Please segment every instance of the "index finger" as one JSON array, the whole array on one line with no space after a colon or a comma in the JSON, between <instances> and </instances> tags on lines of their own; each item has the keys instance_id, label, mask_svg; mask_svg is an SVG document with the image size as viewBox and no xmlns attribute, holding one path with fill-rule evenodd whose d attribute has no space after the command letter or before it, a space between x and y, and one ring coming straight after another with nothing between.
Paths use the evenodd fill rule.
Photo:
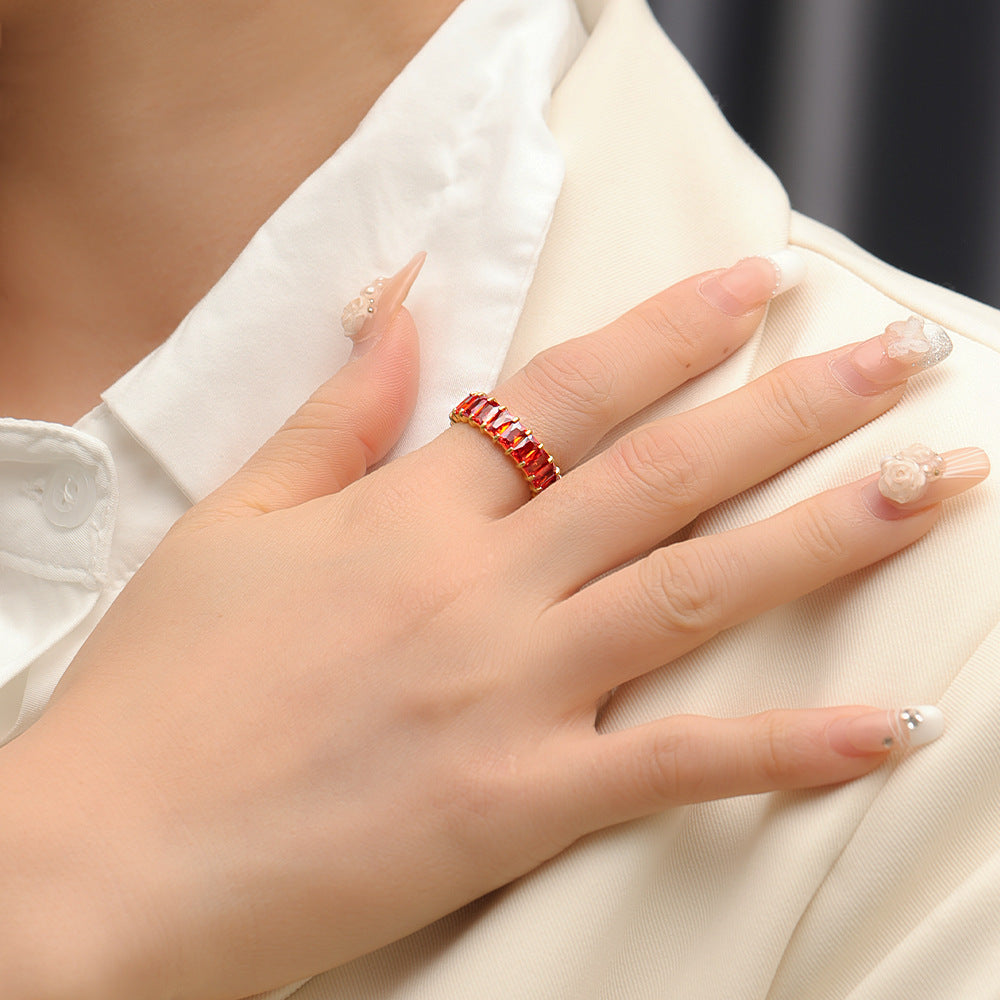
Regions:
<instances>
[{"instance_id":1,"label":"index finger","mask_svg":"<svg viewBox=\"0 0 1000 1000\"><path fill-rule=\"evenodd\" d=\"M615 426L690 379L719 364L747 340L761 322L765 305L776 295L793 287L804 277L804 262L795 251L785 250L766 257L746 257L727 270L715 270L692 276L653 296L603 328L545 350L491 394L543 443L563 471L573 466ZM453 429L440 444L469 450L456 461L452 451L449 467L467 471L449 480L449 494L463 506L471 505L491 518L505 515L528 499L527 485L517 469L486 436L461 427Z\"/></svg>"}]
</instances>

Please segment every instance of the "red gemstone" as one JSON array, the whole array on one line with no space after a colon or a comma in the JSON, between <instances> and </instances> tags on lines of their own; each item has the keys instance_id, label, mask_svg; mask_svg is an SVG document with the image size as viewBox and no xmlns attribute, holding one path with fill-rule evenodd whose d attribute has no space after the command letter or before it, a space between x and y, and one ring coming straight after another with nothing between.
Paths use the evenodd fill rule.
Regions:
<instances>
[{"instance_id":1,"label":"red gemstone","mask_svg":"<svg viewBox=\"0 0 1000 1000\"><path fill-rule=\"evenodd\" d=\"M529 438L512 453L512 457L522 466L526 465L534 460L541 452L534 440Z\"/></svg>"},{"instance_id":2,"label":"red gemstone","mask_svg":"<svg viewBox=\"0 0 1000 1000\"><path fill-rule=\"evenodd\" d=\"M500 433L495 436L497 440L506 451L511 452L519 446L526 439L526 433L520 422L515 420L512 424Z\"/></svg>"},{"instance_id":3,"label":"red gemstone","mask_svg":"<svg viewBox=\"0 0 1000 1000\"><path fill-rule=\"evenodd\" d=\"M482 403L474 407L470 415L470 420L480 426L486 426L502 409L498 404L485 398Z\"/></svg>"},{"instance_id":4,"label":"red gemstone","mask_svg":"<svg viewBox=\"0 0 1000 1000\"><path fill-rule=\"evenodd\" d=\"M551 466L551 461L548 455L541 451L522 467L525 475L532 476L536 476L544 470Z\"/></svg>"},{"instance_id":5,"label":"red gemstone","mask_svg":"<svg viewBox=\"0 0 1000 1000\"><path fill-rule=\"evenodd\" d=\"M495 415L488 423L484 422L484 428L490 431L494 437L498 436L515 422L513 417L506 409L501 408L500 412Z\"/></svg>"},{"instance_id":6,"label":"red gemstone","mask_svg":"<svg viewBox=\"0 0 1000 1000\"><path fill-rule=\"evenodd\" d=\"M553 469L546 475L540 478L536 478L531 481L531 485L533 489L539 492L556 482L559 477L557 475Z\"/></svg>"}]
</instances>

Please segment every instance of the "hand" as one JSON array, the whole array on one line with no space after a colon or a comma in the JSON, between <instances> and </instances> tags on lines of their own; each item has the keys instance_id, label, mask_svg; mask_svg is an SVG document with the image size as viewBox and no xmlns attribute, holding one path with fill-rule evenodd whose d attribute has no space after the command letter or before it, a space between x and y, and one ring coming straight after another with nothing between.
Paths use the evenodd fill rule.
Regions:
<instances>
[{"instance_id":1,"label":"hand","mask_svg":"<svg viewBox=\"0 0 1000 1000\"><path fill-rule=\"evenodd\" d=\"M599 734L594 722L608 691L675 658L736 623L905 547L931 528L943 500L986 474L982 452L946 456L947 472L911 503L891 503L868 480L831 490L757 525L653 549L697 515L860 426L894 404L919 362L888 357L876 341L784 365L750 385L693 411L643 426L582 465L581 460L612 427L735 350L756 327L776 277L769 261L755 257L727 274L698 275L665 291L602 330L547 351L494 392L571 472L531 501L524 477L493 443L470 426L454 425L425 448L362 477L399 435L415 393L416 333L401 309L373 349L344 368L238 474L180 520L131 582L81 651L43 718L0 754L7 795L33 804L3 836L1 967L19 969L31 996L235 998L317 973L400 937L537 866L588 832L681 803L846 781L879 766L893 714L862 706L776 712L732 721L680 715L621 732Z\"/></svg>"}]
</instances>

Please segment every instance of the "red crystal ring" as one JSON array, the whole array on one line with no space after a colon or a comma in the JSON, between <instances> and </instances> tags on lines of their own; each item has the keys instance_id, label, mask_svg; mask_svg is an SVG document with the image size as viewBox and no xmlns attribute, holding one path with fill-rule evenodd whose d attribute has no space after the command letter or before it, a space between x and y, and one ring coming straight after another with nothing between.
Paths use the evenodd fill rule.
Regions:
<instances>
[{"instance_id":1,"label":"red crystal ring","mask_svg":"<svg viewBox=\"0 0 1000 1000\"><path fill-rule=\"evenodd\" d=\"M533 495L537 494L560 478L560 471L547 451L534 436L504 407L495 400L481 393L471 393L451 411L450 420L454 423L467 423L476 427L489 437L515 462L527 481Z\"/></svg>"}]
</instances>

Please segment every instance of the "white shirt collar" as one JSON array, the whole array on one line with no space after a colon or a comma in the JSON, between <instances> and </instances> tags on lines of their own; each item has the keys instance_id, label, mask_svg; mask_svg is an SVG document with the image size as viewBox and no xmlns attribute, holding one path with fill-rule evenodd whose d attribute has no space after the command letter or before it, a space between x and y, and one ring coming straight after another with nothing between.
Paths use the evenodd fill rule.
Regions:
<instances>
[{"instance_id":1,"label":"white shirt collar","mask_svg":"<svg viewBox=\"0 0 1000 1000\"><path fill-rule=\"evenodd\" d=\"M376 275L394 273L416 250L427 249L429 259L407 301L420 329L422 357L421 388L415 414L397 450L415 449L447 426L447 412L470 390L492 388L503 363L552 215L563 176L563 159L544 120L553 88L579 52L585 37L574 0L465 0L377 101L352 137L291 195L264 225L218 283L165 343L103 394L104 402L190 498L196 502L236 469L348 357L350 346L338 325L342 306Z\"/></svg>"}]
</instances>

